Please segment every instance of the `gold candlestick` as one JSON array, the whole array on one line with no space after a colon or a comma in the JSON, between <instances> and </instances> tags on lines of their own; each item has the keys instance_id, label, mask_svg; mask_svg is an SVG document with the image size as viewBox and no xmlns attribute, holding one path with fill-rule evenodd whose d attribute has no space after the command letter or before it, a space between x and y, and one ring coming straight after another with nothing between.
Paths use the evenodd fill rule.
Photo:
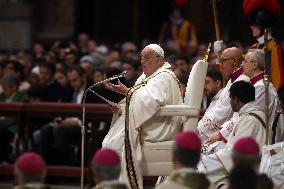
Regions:
<instances>
[{"instance_id":1,"label":"gold candlestick","mask_svg":"<svg viewBox=\"0 0 284 189\"><path fill-rule=\"evenodd\" d=\"M207 48L207 51L206 52L203 60L206 62L208 61L209 54L211 49L211 44L210 42Z\"/></svg>"}]
</instances>

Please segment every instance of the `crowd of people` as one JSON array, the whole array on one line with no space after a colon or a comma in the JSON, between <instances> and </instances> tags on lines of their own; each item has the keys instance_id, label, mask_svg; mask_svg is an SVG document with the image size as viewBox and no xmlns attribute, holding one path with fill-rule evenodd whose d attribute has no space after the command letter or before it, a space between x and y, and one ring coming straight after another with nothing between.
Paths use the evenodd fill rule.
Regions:
<instances>
[{"instance_id":1,"label":"crowd of people","mask_svg":"<svg viewBox=\"0 0 284 189\"><path fill-rule=\"evenodd\" d=\"M203 59L207 49L207 44L198 44L193 25L182 19L179 11L175 10L170 21L162 30L160 38L160 45L145 40L140 47L131 42L126 42L110 46L99 44L85 33L79 34L76 41L55 41L48 47L39 42L35 43L31 52L21 51L0 54L0 102L10 103L15 102L33 103L38 102L58 102L81 103L86 89L93 84L120 73L125 70L127 73L125 78L94 87L94 91L97 95L87 95L86 103L106 103L100 96L120 105L113 108L114 117L106 136L102 142L102 148L96 152L90 163L95 188L143 188L142 168L140 166L143 156L142 150L144 142L154 143L175 140L172 150L173 172L161 183L157 183L157 189L176 188L192 188L196 189L217 188L231 188L269 189L284 187L283 153L284 127L284 75L282 55L283 48L273 37L270 29L268 35L270 54L264 53L264 27L255 19L251 29L258 43L249 47L243 47L221 41L214 42L214 49L208 56L208 67L200 113L200 119L197 126L197 132L182 131L184 119L180 117L157 116L160 107L167 105L181 105L186 92L193 89L187 88L187 82L193 66ZM74 165L74 154L68 146L80 143L81 118L75 117L62 117L58 116L50 120L34 120L33 138L38 148L37 152L24 153L16 159L13 152L13 141L17 134L17 120L12 117L0 117L0 162L15 163L16 188L49 188L44 183L46 172L46 164ZM265 64L266 55L270 55L271 81L266 87L264 69L268 69Z\"/></svg>"},{"instance_id":2,"label":"crowd of people","mask_svg":"<svg viewBox=\"0 0 284 189\"><path fill-rule=\"evenodd\" d=\"M98 46L92 54L89 46L85 54L78 48L69 50L77 46L73 44L63 48L59 45L57 51L46 51L41 44L37 43L34 47L33 55L25 52L20 52L10 55L2 53L1 70L2 102L60 102L81 103L83 93L87 87L106 78L125 70L127 74L125 79L112 84L101 85L94 90L101 95L115 102L119 102L127 93L129 89L137 83L143 82L163 66L165 70L159 71L168 73L160 74L161 80L157 77L151 79L153 84L147 82L149 89L139 97L135 97L137 102L132 102L132 112L137 110L137 115L133 115L139 128L146 120L147 128L142 130L143 140L154 141L172 140L181 127L172 127L165 136L165 129L160 131L164 136L158 137L149 125L157 123L148 120L157 110L160 105L173 104L180 104L184 95L188 77L195 60L202 56L205 52L205 48L201 45L192 52L191 56L180 56L179 52L165 51L157 45L152 44L145 47L140 56L134 43L126 42L118 49L105 52L100 51L103 47L107 50L105 46ZM261 126L265 120L264 113L255 107L254 103L264 108L264 86L263 82L264 54L262 50L249 50L243 59L243 50L237 47L223 48L225 44L217 40L214 45L215 54L211 53L209 57L209 66L204 88L203 116L198 125L199 136L203 145L197 150L199 154L202 149L202 160L198 168L204 172L208 171L208 166L213 165L218 167L207 173L209 180L215 183L210 176L216 177L216 171L222 172L223 166L230 156L231 146L238 140L236 128L239 124L247 134L251 128L251 135L258 134L258 139L254 137L258 144L265 144L265 126ZM38 135L34 135L39 147L39 152L48 164L72 164L72 155L67 151L70 144L79 144L80 138L80 119L73 117L63 118L57 117L42 124ZM1 124L1 155L2 161L13 162L11 142L16 133L16 120L11 117L1 117ZM103 146L111 148L122 154L124 140L116 140L124 136L124 118L116 122L118 126L106 136ZM282 88L278 89L279 97L274 86L270 83L269 90L269 129L275 125L275 118L279 110L279 98L283 100ZM280 125L277 132L273 133L274 142L281 142L283 138ZM96 96L88 96L86 103L106 103ZM179 91L175 96L175 101L162 100L163 93L171 92L164 97L168 98ZM81 45L86 37L89 45L93 40L88 39L87 34L80 34L79 39ZM169 126L170 121L174 125L181 121L171 119L165 121L165 128ZM214 157L219 153L225 154L224 160L216 158L216 162L212 164ZM242 119L240 111L256 112ZM158 99L159 101L153 110L149 111L149 107ZM199 160L200 153L195 163L190 165L195 169ZM121 133L110 140L111 133ZM222 51L220 60L216 57L219 53L217 49ZM240 167L236 167L236 171L247 171ZM172 77L172 81L165 79L165 75ZM51 153L54 145L56 146L56 153ZM173 85L180 86L170 92ZM226 170L231 170L232 166L230 162ZM74 58L72 62L68 58L71 54ZM141 112L145 112L145 120L143 120ZM282 116L278 117L278 123L283 120ZM227 174L222 177L216 180L225 179ZM53 53L55 59L49 59ZM114 53L116 58L110 59ZM63 58L58 60L60 53ZM120 115L123 111L116 110ZM255 117L264 121L257 121ZM101 60L96 63L96 58ZM153 102L149 99L152 95ZM118 95L111 91L117 91ZM255 129L251 126L256 124ZM244 105L248 110L243 109ZM142 78L145 73L146 78ZM244 129L245 124L248 128ZM229 135L233 132L234 136Z\"/></svg>"},{"instance_id":3,"label":"crowd of people","mask_svg":"<svg viewBox=\"0 0 284 189\"><path fill-rule=\"evenodd\" d=\"M132 87L137 79L143 72L140 60L139 46L131 42L126 42L120 45L107 46L103 44L99 45L85 33L80 33L76 42L69 41L54 41L51 46L46 46L40 42L36 42L31 51L0 52L0 75L1 79L0 92L0 101L9 103L16 102L34 103L35 102L59 102L82 103L83 93L90 85L122 72L123 70L127 71L126 77L119 80L127 87ZM63 118L59 115L52 120L46 119L41 119L33 120L36 129L42 127L40 131L35 131L35 140L43 154L51 154L48 146L44 144L50 144L52 129L59 130L66 128L69 131L63 131L65 137L67 132L71 134L77 132L78 127L72 127L71 131L69 125L75 126L80 124L80 119L76 118ZM166 50L167 59L172 65L184 91L186 86L188 76L193 63L197 57L203 56L206 49L206 44L199 45L186 47L192 52L182 56L179 51L171 49ZM12 117L1 117L0 121L1 149L1 161L13 162L13 158L11 154L13 150L9 144L13 141L17 128L17 121ZM114 102L119 102L124 96L106 89L102 84L93 89L98 94ZM96 95L89 94L86 100L87 103L107 103ZM75 136L75 138L62 141L62 137L55 137L54 142L58 144L57 138L59 138L59 143L73 142L78 144L79 136L77 141ZM59 128L50 126L59 124L63 126ZM212 54L211 62L214 62L214 55ZM56 163L51 158L49 163ZM59 153L65 154L62 150L58 150ZM41 138L39 132L43 133Z\"/></svg>"}]
</instances>

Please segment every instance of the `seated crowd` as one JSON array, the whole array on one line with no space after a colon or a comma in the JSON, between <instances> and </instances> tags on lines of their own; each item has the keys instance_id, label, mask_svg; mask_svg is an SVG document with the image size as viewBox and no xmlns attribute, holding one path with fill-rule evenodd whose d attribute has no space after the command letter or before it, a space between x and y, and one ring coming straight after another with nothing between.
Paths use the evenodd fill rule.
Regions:
<instances>
[{"instance_id":1,"label":"seated crowd","mask_svg":"<svg viewBox=\"0 0 284 189\"><path fill-rule=\"evenodd\" d=\"M268 90L269 105L266 105L264 75L265 57L263 51L259 49L245 49L234 47L225 48L225 44L219 42L214 44L214 51L209 54L207 75L205 81L202 107L196 133L179 131L176 136L172 152L172 157L174 170L161 184L157 183L156 188L160 189L167 188L231 188L270 189L283 187L284 183L283 179L284 172L283 168L277 171L277 166L284 164L281 160L270 169L270 176L266 171L258 172L268 164L261 162L262 147L266 144L281 144L279 148L268 150L270 154L269 161L273 161L273 155L283 153L283 115L284 91L283 87L276 88L273 83L269 83ZM86 89L95 83L120 73L124 70L127 71L126 77L110 84L103 84L94 88L94 92L99 95L89 94L86 99L86 103L107 103L100 96L118 104L130 90L145 69L140 62L139 50L132 42L126 42L119 46L113 46L99 45L86 34L79 34L78 43L57 41L48 49L41 43L36 43L31 53L21 51L10 54L0 53L0 78L1 83L0 94L0 102L10 103L15 102L33 103L38 102L65 102L81 104ZM15 170L16 188L28 188L32 186L39 188L50 188L43 183L46 172L46 165L76 165L74 154L68 146L72 144L76 145L80 143L81 118L75 117L60 117L60 112L58 116L48 120L34 120L37 126L33 131L33 138L38 148L37 152L24 152L19 157L15 157L13 151L13 141L17 134L17 123L14 117L0 117L0 162L15 163ZM123 156L113 149L103 148L96 152L90 163L95 188L127 188L129 183L120 183L119 178ZM180 88L184 96L191 69L197 60L203 59L206 49L206 45L202 44L194 46L190 45L187 53L181 57L179 52L168 49L155 56L169 62L173 72L180 83ZM127 90L120 94L110 90L110 86L120 86L124 86ZM142 46L142 53L149 51L157 53L155 49L146 49ZM108 131L107 127L102 129L104 135ZM141 62L146 60L145 56L141 56ZM267 106L267 113L263 108Z\"/></svg>"}]
</instances>

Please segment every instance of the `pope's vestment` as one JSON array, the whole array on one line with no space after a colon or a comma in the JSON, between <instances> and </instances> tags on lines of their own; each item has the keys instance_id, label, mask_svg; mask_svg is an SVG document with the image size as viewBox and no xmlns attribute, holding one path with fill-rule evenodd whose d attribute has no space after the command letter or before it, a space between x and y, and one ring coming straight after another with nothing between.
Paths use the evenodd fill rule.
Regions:
<instances>
[{"instance_id":1,"label":"pope's vestment","mask_svg":"<svg viewBox=\"0 0 284 189\"><path fill-rule=\"evenodd\" d=\"M115 123L113 125L103 142L103 147L109 147L121 153L122 157L122 166L121 181L127 183L130 188L143 188L143 184L140 166L140 162L142 161L142 154L141 147L143 146L143 142L152 142L152 143L170 140L173 140L177 132L181 130L181 117L163 117L155 116L161 106L168 105L178 105L183 103L181 90L179 83L174 74L170 69L170 64L166 62L165 64L151 75L147 77L144 73L138 78L135 85L129 89L126 98L125 110Z\"/></svg>"}]
</instances>

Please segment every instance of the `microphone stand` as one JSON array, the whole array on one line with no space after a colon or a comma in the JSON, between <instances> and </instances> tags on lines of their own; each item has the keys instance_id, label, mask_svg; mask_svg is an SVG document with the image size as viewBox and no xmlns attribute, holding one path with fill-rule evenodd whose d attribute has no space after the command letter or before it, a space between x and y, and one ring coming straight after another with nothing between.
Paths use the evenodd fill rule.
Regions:
<instances>
[{"instance_id":1,"label":"microphone stand","mask_svg":"<svg viewBox=\"0 0 284 189\"><path fill-rule=\"evenodd\" d=\"M84 189L84 175L85 161L84 163L85 157L85 121L85 104L87 93L90 91L92 91L92 88L101 84L106 83L113 80L121 78L126 76L127 72L125 71L124 71L120 74L118 74L112 77L106 79L102 81L96 83L85 90L82 101L83 108L82 113L82 117L81 134L81 172L80 185L80 189Z\"/></svg>"}]
</instances>

